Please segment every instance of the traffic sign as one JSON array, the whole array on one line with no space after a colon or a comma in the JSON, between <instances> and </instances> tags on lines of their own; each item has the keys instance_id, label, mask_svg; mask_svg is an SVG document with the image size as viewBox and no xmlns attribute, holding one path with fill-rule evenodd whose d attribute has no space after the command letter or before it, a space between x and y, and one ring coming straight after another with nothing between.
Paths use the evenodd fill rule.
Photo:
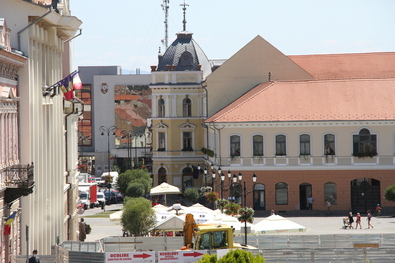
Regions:
<instances>
[{"instance_id":1,"label":"traffic sign","mask_svg":"<svg viewBox=\"0 0 395 263\"><path fill-rule=\"evenodd\" d=\"M155 261L155 252L107 252L106 255L106 263L116 263L120 262L125 263L154 263Z\"/></svg>"}]
</instances>

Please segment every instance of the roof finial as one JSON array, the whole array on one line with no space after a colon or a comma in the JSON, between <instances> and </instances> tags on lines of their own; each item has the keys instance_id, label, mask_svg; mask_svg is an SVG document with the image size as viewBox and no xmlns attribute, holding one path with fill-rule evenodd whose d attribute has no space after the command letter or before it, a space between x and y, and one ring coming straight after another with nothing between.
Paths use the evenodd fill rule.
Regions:
<instances>
[{"instance_id":1,"label":"roof finial","mask_svg":"<svg viewBox=\"0 0 395 263\"><path fill-rule=\"evenodd\" d=\"M183 10L183 31L186 31L186 23L187 23L186 19L185 15L186 17L186 8L187 10L186 6L190 6L189 5L185 3L185 0L184 1L184 3L179 5L184 7L182 8Z\"/></svg>"}]
</instances>

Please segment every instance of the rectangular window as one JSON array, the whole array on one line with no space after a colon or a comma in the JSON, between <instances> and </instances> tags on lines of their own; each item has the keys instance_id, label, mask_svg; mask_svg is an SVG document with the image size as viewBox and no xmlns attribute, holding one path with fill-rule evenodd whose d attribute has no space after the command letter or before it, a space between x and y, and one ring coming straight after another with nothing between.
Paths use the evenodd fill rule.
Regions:
<instances>
[{"instance_id":1,"label":"rectangular window","mask_svg":"<svg viewBox=\"0 0 395 263\"><path fill-rule=\"evenodd\" d=\"M254 137L253 135L253 156L254 156L258 157L263 156L263 136L259 135L255 135Z\"/></svg>"},{"instance_id":2,"label":"rectangular window","mask_svg":"<svg viewBox=\"0 0 395 263\"><path fill-rule=\"evenodd\" d=\"M276 156L285 156L286 154L286 139L285 135L277 135L276 138Z\"/></svg>"},{"instance_id":3,"label":"rectangular window","mask_svg":"<svg viewBox=\"0 0 395 263\"><path fill-rule=\"evenodd\" d=\"M158 140L159 138L158 145L159 143L158 147L158 151L165 151L166 149L166 136L165 132L158 132Z\"/></svg>"},{"instance_id":4,"label":"rectangular window","mask_svg":"<svg viewBox=\"0 0 395 263\"><path fill-rule=\"evenodd\" d=\"M183 150L189 151L193 151L192 142L192 132L183 132Z\"/></svg>"},{"instance_id":5,"label":"rectangular window","mask_svg":"<svg viewBox=\"0 0 395 263\"><path fill-rule=\"evenodd\" d=\"M240 136L234 135L230 137L230 153L231 157L235 157L240 156Z\"/></svg>"},{"instance_id":6,"label":"rectangular window","mask_svg":"<svg viewBox=\"0 0 395 263\"><path fill-rule=\"evenodd\" d=\"M331 134L326 134L324 137L324 154L327 155L335 155L335 135Z\"/></svg>"},{"instance_id":7,"label":"rectangular window","mask_svg":"<svg viewBox=\"0 0 395 263\"><path fill-rule=\"evenodd\" d=\"M302 135L300 135L300 155L310 155L310 135L304 134Z\"/></svg>"}]
</instances>

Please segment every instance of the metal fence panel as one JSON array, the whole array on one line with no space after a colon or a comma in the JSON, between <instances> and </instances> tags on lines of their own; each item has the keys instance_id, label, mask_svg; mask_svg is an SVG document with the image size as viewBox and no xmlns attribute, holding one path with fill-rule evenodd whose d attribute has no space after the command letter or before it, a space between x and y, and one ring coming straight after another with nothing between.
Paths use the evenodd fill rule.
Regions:
<instances>
[{"instance_id":1,"label":"metal fence panel","mask_svg":"<svg viewBox=\"0 0 395 263\"><path fill-rule=\"evenodd\" d=\"M320 235L320 248L352 248L352 247L350 240L350 236L348 235Z\"/></svg>"},{"instance_id":2,"label":"metal fence panel","mask_svg":"<svg viewBox=\"0 0 395 263\"><path fill-rule=\"evenodd\" d=\"M310 236L303 235L299 236L289 236L289 248L318 248L319 246L320 240L319 236Z\"/></svg>"}]
</instances>

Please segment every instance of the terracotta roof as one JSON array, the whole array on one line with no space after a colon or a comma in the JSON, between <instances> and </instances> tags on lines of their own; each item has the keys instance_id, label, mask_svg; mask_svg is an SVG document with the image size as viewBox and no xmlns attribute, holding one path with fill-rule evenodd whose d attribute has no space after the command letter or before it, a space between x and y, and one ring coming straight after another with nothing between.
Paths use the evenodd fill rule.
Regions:
<instances>
[{"instance_id":1,"label":"terracotta roof","mask_svg":"<svg viewBox=\"0 0 395 263\"><path fill-rule=\"evenodd\" d=\"M278 82L269 82L261 84L257 86L223 109L205 121L207 122L254 122L289 121L313 121L358 120L395 120L395 97L391 95L395 93L395 78L391 79L366 79L344 80L325 80Z\"/></svg>"},{"instance_id":2,"label":"terracotta roof","mask_svg":"<svg viewBox=\"0 0 395 263\"><path fill-rule=\"evenodd\" d=\"M378 52L376 53L362 53L340 54L312 55L301 55L287 56L292 60L312 75L316 79L345 79L376 78L374 79L383 78L395 78L395 52Z\"/></svg>"}]
</instances>

